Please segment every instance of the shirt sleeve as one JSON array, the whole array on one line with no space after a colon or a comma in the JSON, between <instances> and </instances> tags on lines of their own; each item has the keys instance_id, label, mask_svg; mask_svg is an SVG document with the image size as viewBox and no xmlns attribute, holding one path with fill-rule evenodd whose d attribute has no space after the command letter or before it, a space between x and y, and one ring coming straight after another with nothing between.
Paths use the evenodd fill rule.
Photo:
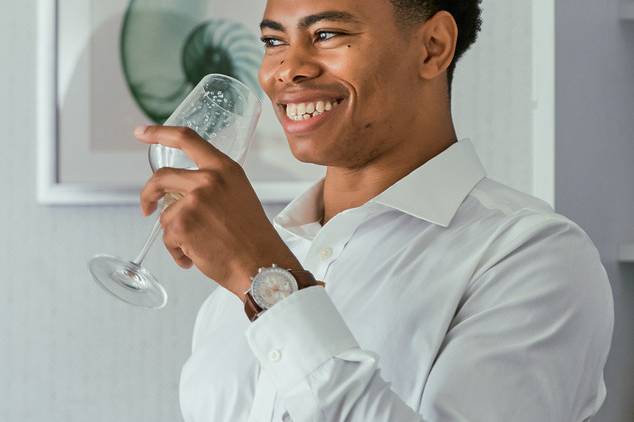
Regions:
<instances>
[{"instance_id":1,"label":"shirt sleeve","mask_svg":"<svg viewBox=\"0 0 634 422\"><path fill-rule=\"evenodd\" d=\"M293 421L402 422L552 421L561 422L583 421L595 413L605 397L603 371L612 334L613 315L611 294L607 278L596 249L584 232L572 222L542 218L540 225L518 228L506 243L506 253L501 253L471 283L453 320L429 375L419 407L410 408L381 376L378 354L361 349L324 288L318 287L302 289L277 304L252 323L246 333L248 342L264 371L268 372Z\"/></svg>"},{"instance_id":2,"label":"shirt sleeve","mask_svg":"<svg viewBox=\"0 0 634 422\"><path fill-rule=\"evenodd\" d=\"M433 421L509 421L578 422L587 420L598 411L606 396L603 372L611 342L614 321L612 293L607 275L597 250L587 234L576 224L563 216L553 213L528 215L501 233L484 266L469 286L451 323L428 379L421 405L424 415Z\"/></svg>"},{"instance_id":3,"label":"shirt sleeve","mask_svg":"<svg viewBox=\"0 0 634 422\"><path fill-rule=\"evenodd\" d=\"M265 312L246 330L247 341L261 365L263 372L267 370L291 417L294 422L322 421L399 421L406 422L424 420L410 408L390 389L390 385L379 376L378 357L374 352L361 349L324 288L315 285L294 293Z\"/></svg>"}]
</instances>

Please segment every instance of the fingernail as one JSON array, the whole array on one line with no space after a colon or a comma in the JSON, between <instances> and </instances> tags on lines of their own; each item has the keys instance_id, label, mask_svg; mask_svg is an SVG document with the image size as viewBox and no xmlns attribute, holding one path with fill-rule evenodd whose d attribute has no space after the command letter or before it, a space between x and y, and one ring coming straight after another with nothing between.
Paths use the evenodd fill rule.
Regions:
<instances>
[{"instance_id":1,"label":"fingernail","mask_svg":"<svg viewBox=\"0 0 634 422\"><path fill-rule=\"evenodd\" d=\"M146 126L142 125L135 128L134 133L135 135L139 136L144 134L146 130Z\"/></svg>"}]
</instances>

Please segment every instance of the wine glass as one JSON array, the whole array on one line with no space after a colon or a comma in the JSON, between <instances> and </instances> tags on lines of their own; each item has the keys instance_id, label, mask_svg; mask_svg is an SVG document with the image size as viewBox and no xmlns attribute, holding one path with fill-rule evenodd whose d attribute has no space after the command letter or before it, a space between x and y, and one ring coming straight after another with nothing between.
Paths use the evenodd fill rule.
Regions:
<instances>
[{"instance_id":1,"label":"wine glass","mask_svg":"<svg viewBox=\"0 0 634 422\"><path fill-rule=\"evenodd\" d=\"M243 166L261 111L261 103L257 96L243 83L229 76L218 74L209 74L202 79L165 122L166 126L187 126L239 164ZM89 261L88 266L95 281L109 293L130 304L153 309L161 309L167 302L167 294L162 286L150 272L141 265L161 229L159 216L143 247L136 258L130 261L113 256L101 254L95 256ZM151 144L148 149L148 158L153 172L163 167L170 167L188 169L197 169L197 165L181 150L157 144ZM171 204L183 196L178 193L166 193L160 201L159 208L161 213Z\"/></svg>"}]
</instances>

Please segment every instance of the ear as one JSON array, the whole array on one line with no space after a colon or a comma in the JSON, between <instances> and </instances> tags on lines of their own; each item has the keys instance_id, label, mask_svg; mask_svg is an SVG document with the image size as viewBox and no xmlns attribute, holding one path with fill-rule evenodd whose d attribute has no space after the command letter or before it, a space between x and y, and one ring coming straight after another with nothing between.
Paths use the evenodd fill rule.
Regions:
<instances>
[{"instance_id":1,"label":"ear","mask_svg":"<svg viewBox=\"0 0 634 422\"><path fill-rule=\"evenodd\" d=\"M448 12L443 10L438 12L427 20L419 29L419 39L422 53L419 68L419 75L426 80L434 79L447 70L454 58L458 35L458 27L452 15Z\"/></svg>"}]
</instances>

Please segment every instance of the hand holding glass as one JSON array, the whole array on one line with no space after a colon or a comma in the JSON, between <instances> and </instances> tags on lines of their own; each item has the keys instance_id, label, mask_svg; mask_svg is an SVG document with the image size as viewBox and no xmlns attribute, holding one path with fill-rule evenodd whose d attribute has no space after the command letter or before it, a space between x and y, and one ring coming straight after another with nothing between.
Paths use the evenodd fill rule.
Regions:
<instances>
[{"instance_id":1,"label":"hand holding glass","mask_svg":"<svg viewBox=\"0 0 634 422\"><path fill-rule=\"evenodd\" d=\"M197 132L199 136L243 166L261 110L260 100L248 87L239 81L226 75L211 74L204 77L167 120L163 125L172 126L186 126ZM94 280L108 292L120 299L130 304L143 307L157 309L164 307L167 302L167 295L164 289L151 273L141 265L161 229L160 222L158 218L153 228L138 256L131 261L108 255L96 255L89 262L89 268ZM196 170L198 166L184 153L178 149L164 146L160 144L150 144L148 151L148 158L153 172L162 167L170 167ZM162 198L161 211L183 196L177 193L168 193Z\"/></svg>"}]
</instances>

